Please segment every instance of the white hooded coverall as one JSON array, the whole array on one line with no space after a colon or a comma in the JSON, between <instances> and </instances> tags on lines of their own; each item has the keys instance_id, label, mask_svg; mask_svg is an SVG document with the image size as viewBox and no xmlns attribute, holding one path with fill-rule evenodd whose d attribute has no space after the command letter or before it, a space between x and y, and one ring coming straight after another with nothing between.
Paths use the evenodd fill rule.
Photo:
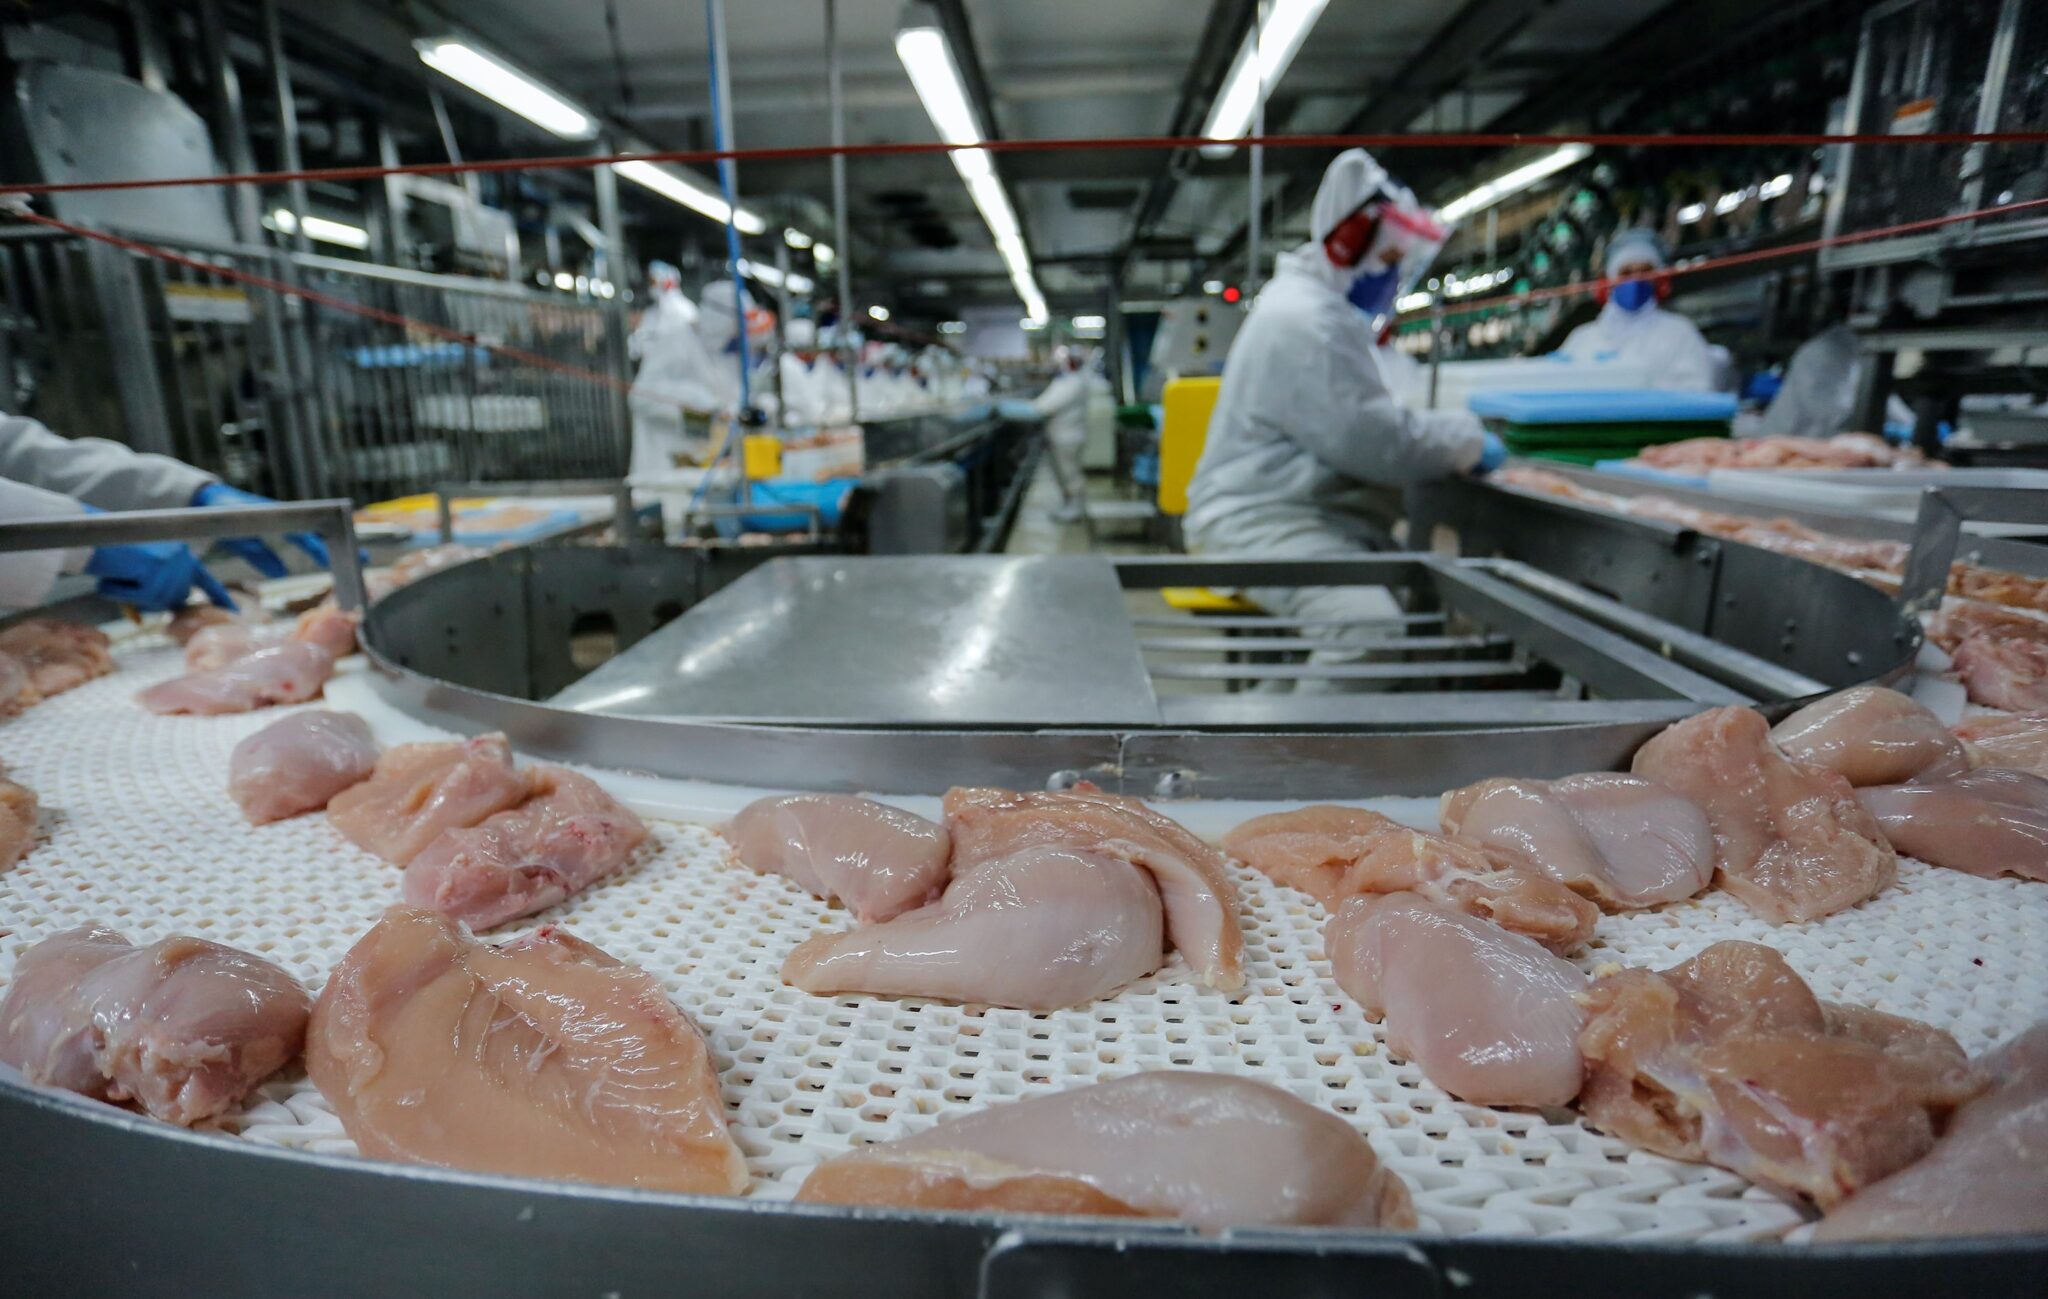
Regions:
<instances>
[{"instance_id":1,"label":"white hooded coverall","mask_svg":"<svg viewBox=\"0 0 2048 1299\"><path fill-rule=\"evenodd\" d=\"M1469 470L1481 459L1485 439L1478 421L1466 412L1414 410L1390 392L1376 355L1375 324L1345 297L1355 272L1331 264L1319 239L1278 256L1275 276L1258 294L1228 353L1203 455L1190 485L1184 535L1191 553L1259 557L1353 557L1388 544L1402 486ZM1253 588L1245 593L1270 614L1334 624L1379 619L1380 626L1306 627L1305 634L1331 643L1310 656L1311 665L1351 664L1364 656L1360 645L1389 634L1385 621L1400 610L1383 587ZM1311 228L1326 233L1370 194L1326 196L1319 190ZM1302 691L1360 689L1358 682L1310 678L1299 683ZM1341 157L1324 182L1327 191L1345 159Z\"/></svg>"},{"instance_id":2,"label":"white hooded coverall","mask_svg":"<svg viewBox=\"0 0 2048 1299\"><path fill-rule=\"evenodd\" d=\"M1595 319L1572 330L1557 353L1580 363L1612 362L1637 367L1656 377L1655 388L1683 391L1716 391L1716 362L1712 350L1697 327L1683 315L1665 310L1653 299L1633 311L1610 299ZM1668 262L1655 237L1644 229L1617 231L1606 252L1605 273L1614 278L1624 267L1650 264L1662 269Z\"/></svg>"},{"instance_id":3,"label":"white hooded coverall","mask_svg":"<svg viewBox=\"0 0 2048 1299\"><path fill-rule=\"evenodd\" d=\"M687 434L682 410L711 411L718 407L717 394L710 379L710 364L698 332L699 311L679 289L662 288L628 341L629 352L640 363L628 397L634 425L629 475L637 479L668 474L678 468L677 458L692 459L707 449L701 440Z\"/></svg>"},{"instance_id":4,"label":"white hooded coverall","mask_svg":"<svg viewBox=\"0 0 2048 1299\"><path fill-rule=\"evenodd\" d=\"M1072 501L1082 494L1084 485L1082 454L1087 435L1087 408L1090 392L1089 370L1085 366L1075 369L1062 369L1032 403L1045 424L1045 435L1063 500Z\"/></svg>"}]
</instances>

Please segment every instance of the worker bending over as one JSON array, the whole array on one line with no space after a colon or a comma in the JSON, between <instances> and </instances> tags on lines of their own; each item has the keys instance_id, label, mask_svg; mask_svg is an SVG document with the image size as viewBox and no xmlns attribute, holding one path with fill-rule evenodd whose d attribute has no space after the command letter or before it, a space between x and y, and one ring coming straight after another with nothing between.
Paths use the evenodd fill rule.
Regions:
<instances>
[{"instance_id":1,"label":"worker bending over","mask_svg":"<svg viewBox=\"0 0 2048 1299\"><path fill-rule=\"evenodd\" d=\"M1190 485L1184 535L1192 553L1265 557L1352 557L1390 544L1402 486L1499 464L1506 451L1469 413L1413 409L1392 392L1375 354L1377 338L1406 276L1425 266L1446 235L1441 226L1362 149L1340 154L1325 174L1311 208L1311 242L1279 255L1273 279L1261 289L1229 350L1205 448ZM1363 659L1367 642L1389 635L1400 607L1382 587L1253 588L1245 594L1269 613L1343 627L1309 627L1303 633L1330 642L1310 655L1313 665L1341 665ZM1360 683L1310 678L1301 691L1355 688Z\"/></svg>"},{"instance_id":2,"label":"worker bending over","mask_svg":"<svg viewBox=\"0 0 2048 1299\"><path fill-rule=\"evenodd\" d=\"M1646 229L1632 228L1617 231L1608 244L1605 260L1604 304L1597 318L1571 331L1558 353L1574 362L1619 364L1640 368L1651 376L1648 386L1664 390L1716 391L1716 364L1712 349L1691 320L1658 304L1670 291L1666 256L1656 236Z\"/></svg>"}]
</instances>

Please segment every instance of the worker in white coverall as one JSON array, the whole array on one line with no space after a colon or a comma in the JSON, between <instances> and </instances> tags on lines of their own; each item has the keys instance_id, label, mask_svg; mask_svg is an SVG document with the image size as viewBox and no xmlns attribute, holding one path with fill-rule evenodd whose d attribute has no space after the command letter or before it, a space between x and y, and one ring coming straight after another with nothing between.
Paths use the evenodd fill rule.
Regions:
<instances>
[{"instance_id":1,"label":"worker in white coverall","mask_svg":"<svg viewBox=\"0 0 2048 1299\"><path fill-rule=\"evenodd\" d=\"M1362 149L1340 154L1324 176L1311 209L1311 242L1279 255L1273 279L1260 291L1230 348L1204 451L1191 482L1184 528L1189 551L1217 556L1351 558L1389 544L1401 486L1496 465L1506 451L1468 412L1416 410L1392 394L1375 355L1377 338L1405 279L1420 269L1445 237L1440 225ZM1372 640L1391 634L1399 605L1383 587L1252 588L1245 594L1270 614L1312 621L1303 634L1327 642L1309 658L1319 668L1356 663ZM1360 688L1357 681L1315 677L1298 684L1303 692Z\"/></svg>"},{"instance_id":2,"label":"worker in white coverall","mask_svg":"<svg viewBox=\"0 0 2048 1299\"><path fill-rule=\"evenodd\" d=\"M741 401L739 329L739 312L744 312L747 335L748 397L758 407L764 396L772 396L772 384L762 382L769 373L769 349L775 326L774 313L756 305L750 294L737 290L730 279L718 279L706 284L701 292L697 333L710 365L710 380L718 411L737 412ZM739 310L734 309L736 292L740 302Z\"/></svg>"},{"instance_id":3,"label":"worker in white coverall","mask_svg":"<svg viewBox=\"0 0 2048 1299\"><path fill-rule=\"evenodd\" d=\"M639 364L629 395L633 434L629 476L639 480L653 479L696 461L708 450L704 438L688 432L683 411L710 412L719 406L709 360L698 332L699 310L681 290L678 270L659 260L649 265L652 301L628 341L629 355Z\"/></svg>"},{"instance_id":4,"label":"worker in white coverall","mask_svg":"<svg viewBox=\"0 0 2048 1299\"><path fill-rule=\"evenodd\" d=\"M1081 457L1087 434L1087 406L1091 388L1088 371L1088 356L1084 350L1063 345L1054 350L1056 374L1031 404L1044 422L1044 433L1062 503L1053 516L1061 522L1074 522L1082 518L1085 480Z\"/></svg>"},{"instance_id":5,"label":"worker in white coverall","mask_svg":"<svg viewBox=\"0 0 2048 1299\"><path fill-rule=\"evenodd\" d=\"M196 507L214 508L274 504L272 500L228 486L208 473L166 456L139 453L109 440L64 438L33 419L0 414L0 522L105 512ZM149 541L78 550L0 553L0 609L17 610L45 602L60 573L83 573L97 579L101 594L144 609L159 610L183 607L195 587L219 605L235 607L225 588L204 569L190 547L178 542ZM264 542L254 537L221 542L265 576L282 577L288 571L279 556ZM315 534L289 534L287 539L324 567L329 560L325 546Z\"/></svg>"},{"instance_id":6,"label":"worker in white coverall","mask_svg":"<svg viewBox=\"0 0 2048 1299\"><path fill-rule=\"evenodd\" d=\"M1716 390L1716 363L1709 345L1691 320L1658 304L1670 292L1670 279L1660 274L1669 264L1658 238L1647 229L1631 228L1617 232L1609 241L1605 258L1604 304L1597 318L1571 331L1557 354L1580 363L1616 363L1642 369L1653 377L1652 388L1706 392Z\"/></svg>"}]
</instances>

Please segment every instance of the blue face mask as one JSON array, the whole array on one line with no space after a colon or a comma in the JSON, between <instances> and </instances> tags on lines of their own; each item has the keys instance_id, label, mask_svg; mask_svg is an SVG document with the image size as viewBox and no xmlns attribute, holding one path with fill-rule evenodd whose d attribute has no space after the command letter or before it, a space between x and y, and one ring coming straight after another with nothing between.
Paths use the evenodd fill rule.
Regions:
<instances>
[{"instance_id":1,"label":"blue face mask","mask_svg":"<svg viewBox=\"0 0 2048 1299\"><path fill-rule=\"evenodd\" d=\"M1656 289L1652 280L1638 278L1612 286L1609 299L1622 309L1631 313L1639 311L1654 301Z\"/></svg>"},{"instance_id":2,"label":"blue face mask","mask_svg":"<svg viewBox=\"0 0 2048 1299\"><path fill-rule=\"evenodd\" d=\"M1391 310L1399 285L1398 266L1388 266L1380 271L1361 275L1354 279L1347 293L1347 299L1358 309L1369 317L1378 318Z\"/></svg>"}]
</instances>

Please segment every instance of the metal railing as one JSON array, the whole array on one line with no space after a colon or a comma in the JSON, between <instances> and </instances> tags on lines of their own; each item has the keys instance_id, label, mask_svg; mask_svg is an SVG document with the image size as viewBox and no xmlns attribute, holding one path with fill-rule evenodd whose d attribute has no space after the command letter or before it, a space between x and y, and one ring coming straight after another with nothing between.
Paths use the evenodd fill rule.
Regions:
<instances>
[{"instance_id":1,"label":"metal railing","mask_svg":"<svg viewBox=\"0 0 2048 1299\"><path fill-rule=\"evenodd\" d=\"M198 265L175 263L61 234L10 230L0 235L0 409L33 416L65 435L106 437L182 459L252 490L284 498L347 497L359 502L426 491L441 481L619 478L627 468L629 439L623 303L585 300L500 282L412 271L264 247L183 245L172 249ZM378 318L236 282L226 271L264 276L385 314Z\"/></svg>"}]
</instances>

